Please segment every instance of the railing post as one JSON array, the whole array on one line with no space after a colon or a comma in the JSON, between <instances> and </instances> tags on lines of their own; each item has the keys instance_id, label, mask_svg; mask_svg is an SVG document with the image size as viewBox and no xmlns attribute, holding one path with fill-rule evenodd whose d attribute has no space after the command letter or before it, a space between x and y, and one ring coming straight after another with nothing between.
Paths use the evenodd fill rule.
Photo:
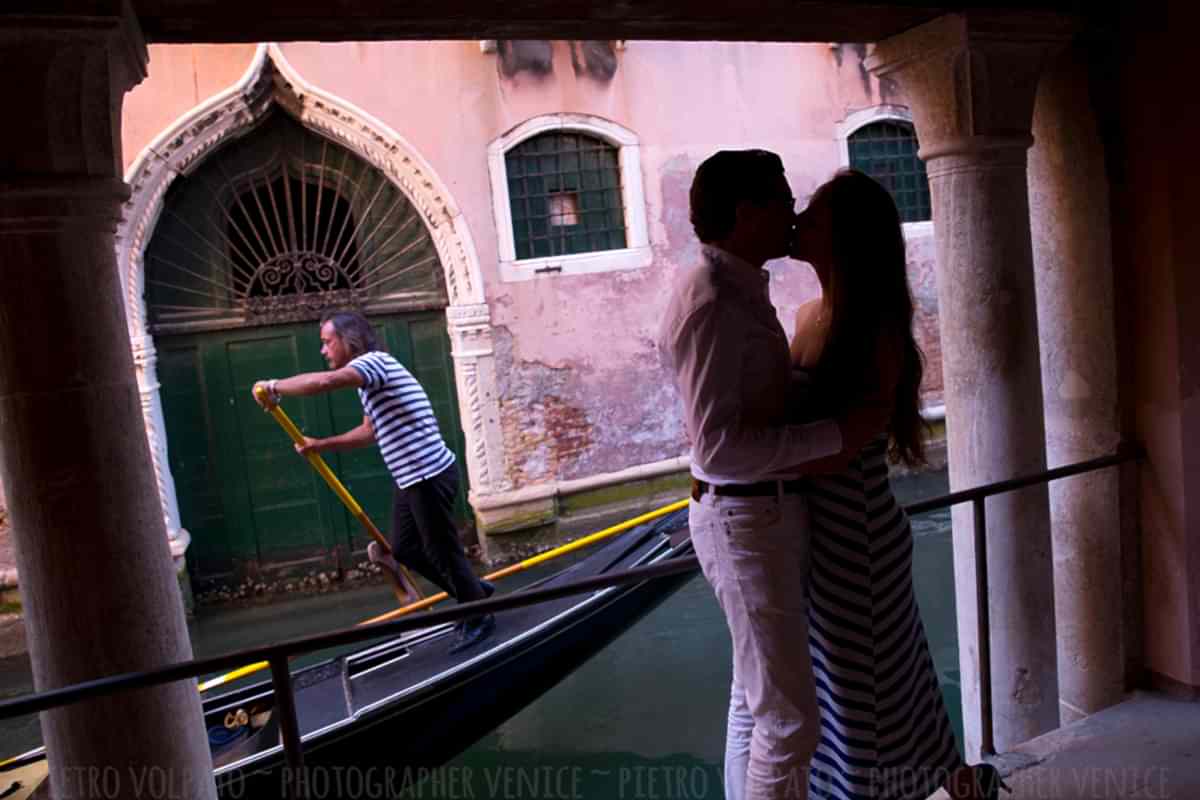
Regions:
<instances>
[{"instance_id":1,"label":"railing post","mask_svg":"<svg viewBox=\"0 0 1200 800\"><path fill-rule=\"evenodd\" d=\"M986 497L980 496L973 499L974 538L977 628L977 644L979 679L979 697L981 730L980 749L984 756L994 755L992 695L992 674L990 652L990 629L987 552Z\"/></svg>"},{"instance_id":2,"label":"railing post","mask_svg":"<svg viewBox=\"0 0 1200 800\"><path fill-rule=\"evenodd\" d=\"M275 701L275 710L278 719L285 759L284 772L281 776L281 792L290 800L302 800L307 794L307 784L303 761L303 751L287 655L274 655L269 658Z\"/></svg>"}]
</instances>

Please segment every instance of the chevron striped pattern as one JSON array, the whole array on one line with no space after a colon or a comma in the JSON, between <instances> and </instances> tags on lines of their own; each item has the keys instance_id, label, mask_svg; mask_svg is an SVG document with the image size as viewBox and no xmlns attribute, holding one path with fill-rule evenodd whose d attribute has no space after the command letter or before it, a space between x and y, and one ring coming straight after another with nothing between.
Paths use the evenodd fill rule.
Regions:
<instances>
[{"instance_id":1,"label":"chevron striped pattern","mask_svg":"<svg viewBox=\"0 0 1200 800\"><path fill-rule=\"evenodd\" d=\"M821 716L821 738L812 765L810 797L837 800L913 800L926 797L941 785L948 773L961 765L912 587L912 533L907 517L892 495L886 460L886 435L873 440L843 473L812 480L809 496L812 536L810 638Z\"/></svg>"}]
</instances>

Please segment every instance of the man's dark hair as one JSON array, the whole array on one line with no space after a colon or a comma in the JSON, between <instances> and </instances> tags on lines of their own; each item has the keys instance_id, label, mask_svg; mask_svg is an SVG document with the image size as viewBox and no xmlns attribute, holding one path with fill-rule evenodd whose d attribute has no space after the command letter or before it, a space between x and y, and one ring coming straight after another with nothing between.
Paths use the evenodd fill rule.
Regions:
<instances>
[{"instance_id":1,"label":"man's dark hair","mask_svg":"<svg viewBox=\"0 0 1200 800\"><path fill-rule=\"evenodd\" d=\"M761 206L770 199L773 178L784 174L783 162L777 154L759 149L733 151L720 151L706 159L698 168L690 189L690 219L696 234L701 242L710 243L726 237L732 232L736 219L736 210L739 203L747 201Z\"/></svg>"},{"instance_id":2,"label":"man's dark hair","mask_svg":"<svg viewBox=\"0 0 1200 800\"><path fill-rule=\"evenodd\" d=\"M341 338L351 357L356 357L365 353L381 349L372 326L364 316L356 312L339 311L324 314L320 322L321 326L331 323L335 333Z\"/></svg>"}]
</instances>

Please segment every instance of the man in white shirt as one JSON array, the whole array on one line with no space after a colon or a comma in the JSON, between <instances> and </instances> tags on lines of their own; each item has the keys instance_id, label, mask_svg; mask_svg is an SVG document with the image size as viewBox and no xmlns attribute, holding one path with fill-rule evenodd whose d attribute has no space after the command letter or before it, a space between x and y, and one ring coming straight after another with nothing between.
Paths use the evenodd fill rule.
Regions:
<instances>
[{"instance_id":1,"label":"man in white shirt","mask_svg":"<svg viewBox=\"0 0 1200 800\"><path fill-rule=\"evenodd\" d=\"M789 343L769 298L765 262L788 254L794 223L794 201L778 155L760 150L718 152L700 165L690 190L691 222L704 247L701 264L679 276L658 335L660 350L677 383L692 449L693 486L689 520L695 551L725 615L733 642L733 672L725 760L726 795L728 799L807 797L808 767L819 736L819 717L808 642L809 525L798 465L838 453L843 448L843 429L831 419L804 425L786 425L785 400L791 369ZM848 439L861 423L850 418L842 422Z\"/></svg>"}]
</instances>

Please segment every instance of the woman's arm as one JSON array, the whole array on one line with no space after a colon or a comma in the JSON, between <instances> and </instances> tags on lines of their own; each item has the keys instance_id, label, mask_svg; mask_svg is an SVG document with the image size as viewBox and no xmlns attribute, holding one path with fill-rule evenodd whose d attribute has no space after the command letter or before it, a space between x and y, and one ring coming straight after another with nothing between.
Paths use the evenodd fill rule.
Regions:
<instances>
[{"instance_id":1,"label":"woman's arm","mask_svg":"<svg viewBox=\"0 0 1200 800\"><path fill-rule=\"evenodd\" d=\"M799 307L796 314L793 335L790 345L790 350L793 367L810 367L814 365L820 354L820 347L824 342L813 341L820 333L815 327L814 323L821 307L822 299L818 298L806 302Z\"/></svg>"}]
</instances>

